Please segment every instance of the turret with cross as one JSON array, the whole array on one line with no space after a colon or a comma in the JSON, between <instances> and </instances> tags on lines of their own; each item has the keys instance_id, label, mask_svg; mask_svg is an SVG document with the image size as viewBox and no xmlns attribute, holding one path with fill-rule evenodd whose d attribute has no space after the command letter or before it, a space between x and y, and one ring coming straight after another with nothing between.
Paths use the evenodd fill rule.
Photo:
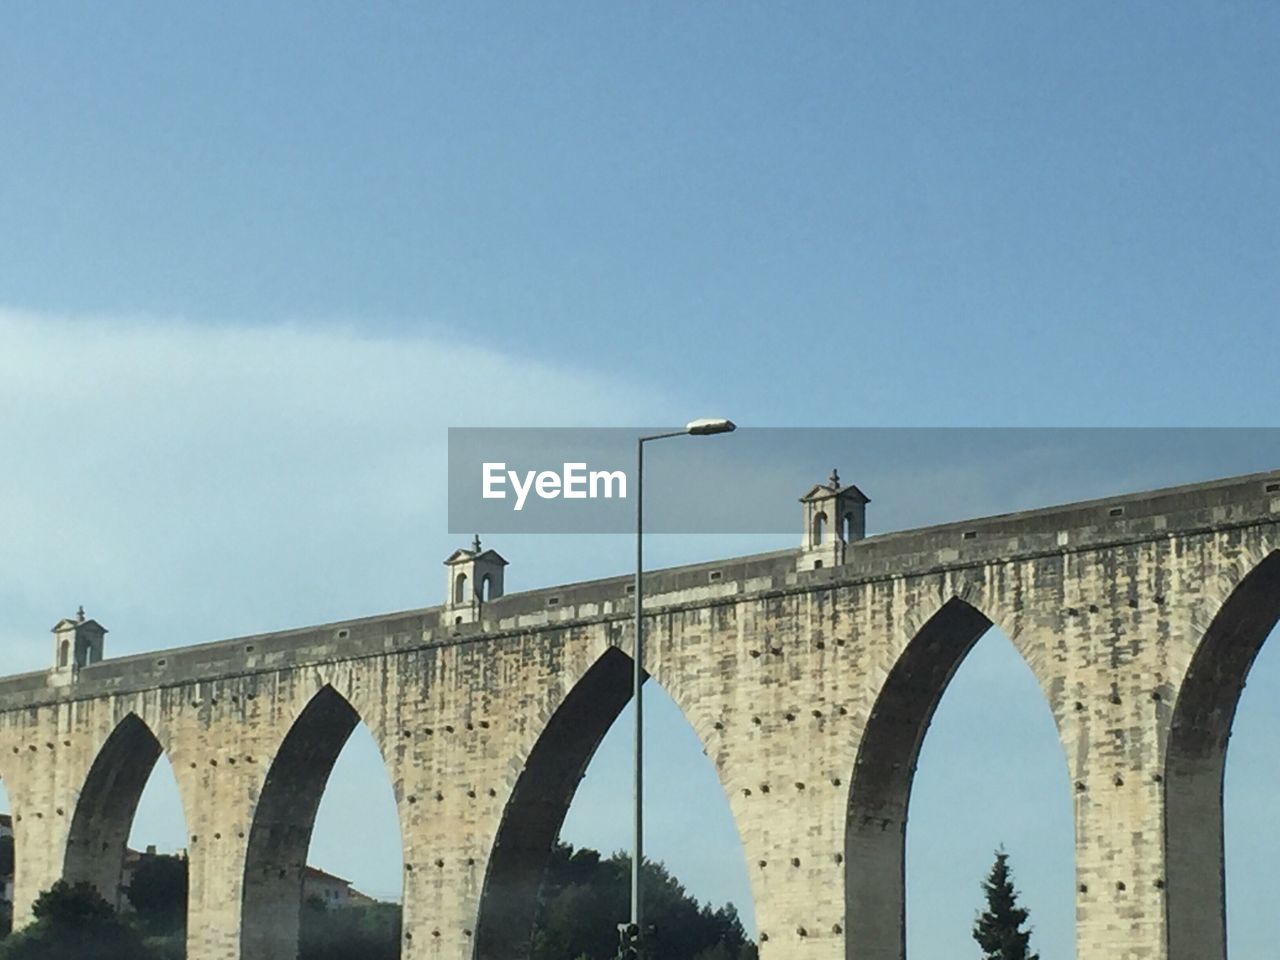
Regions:
<instances>
[{"instance_id":1,"label":"turret with cross","mask_svg":"<svg viewBox=\"0 0 1280 960\"><path fill-rule=\"evenodd\" d=\"M61 619L52 629L54 636L54 675L72 676L80 668L103 660L106 628L95 620L86 617L82 604L74 616Z\"/></svg>"},{"instance_id":2,"label":"turret with cross","mask_svg":"<svg viewBox=\"0 0 1280 960\"><path fill-rule=\"evenodd\" d=\"M848 545L865 537L865 511L869 498L855 485L843 485L837 470L833 468L826 483L816 485L800 498L803 508L803 536L798 568L802 570L815 569L844 564Z\"/></svg>"},{"instance_id":3,"label":"turret with cross","mask_svg":"<svg viewBox=\"0 0 1280 960\"><path fill-rule=\"evenodd\" d=\"M504 571L507 561L493 549L483 549L478 533L473 539L470 548L457 549L444 561L447 571L444 622L450 624L470 623L478 620L483 604L502 596L504 588Z\"/></svg>"}]
</instances>

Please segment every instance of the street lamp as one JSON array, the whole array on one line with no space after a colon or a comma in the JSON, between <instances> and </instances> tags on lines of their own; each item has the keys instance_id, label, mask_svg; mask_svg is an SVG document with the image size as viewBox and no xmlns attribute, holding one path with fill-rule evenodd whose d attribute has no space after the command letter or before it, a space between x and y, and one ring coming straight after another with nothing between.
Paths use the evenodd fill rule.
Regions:
<instances>
[{"instance_id":1,"label":"street lamp","mask_svg":"<svg viewBox=\"0 0 1280 960\"><path fill-rule=\"evenodd\" d=\"M731 420L720 418L691 420L683 430L639 437L637 443L636 500L636 565L634 591L634 608L635 614L633 672L633 698L635 713L633 763L634 791L634 836L631 863L631 922L620 927L622 943L619 953L644 954L645 932L640 882L643 853L643 694L642 690L644 647L642 574L643 570L643 479L644 443L652 441L681 436L704 436L732 432L737 428Z\"/></svg>"}]
</instances>

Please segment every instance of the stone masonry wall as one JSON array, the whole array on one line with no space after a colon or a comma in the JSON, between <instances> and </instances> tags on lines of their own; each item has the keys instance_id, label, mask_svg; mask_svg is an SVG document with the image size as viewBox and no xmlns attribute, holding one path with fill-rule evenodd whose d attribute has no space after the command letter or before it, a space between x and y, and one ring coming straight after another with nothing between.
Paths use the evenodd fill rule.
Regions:
<instances>
[{"instance_id":1,"label":"stone masonry wall","mask_svg":"<svg viewBox=\"0 0 1280 960\"><path fill-rule=\"evenodd\" d=\"M874 538L851 545L842 568L800 571L791 551L653 573L647 588L648 669L685 713L717 770L744 845L764 959L897 960L903 956L903 885L903 837L915 759L938 699L974 641L992 623L1009 636L1036 677L1060 733L1076 810L1079 960L1222 960L1226 950L1211 932L1197 954L1169 918L1170 893L1203 882L1211 892L1196 927L1221 920L1221 765L1230 715L1203 777L1175 790L1212 809L1217 770L1217 813L1178 822L1188 842L1168 848L1165 777L1184 679L1231 597L1280 549L1278 479L1270 475ZM138 797L159 748L172 764L186 813L190 861L189 960L293 960L302 868L319 791L352 723L364 721L379 745L395 795L404 847L404 944L405 960L515 960L527 950L530 909L538 878L581 771L627 698L622 687L632 641L626 581L622 578L503 597L481 610L475 624L447 625L430 609L103 662L57 684L36 674L0 681L0 767L16 821L17 923L26 922L35 896L61 876L90 879L110 894ZM1247 599L1255 647L1280 613L1279 592L1256 577ZM1232 706L1251 655L1212 679ZM1179 849L1171 875L1165 849Z\"/></svg>"}]
</instances>

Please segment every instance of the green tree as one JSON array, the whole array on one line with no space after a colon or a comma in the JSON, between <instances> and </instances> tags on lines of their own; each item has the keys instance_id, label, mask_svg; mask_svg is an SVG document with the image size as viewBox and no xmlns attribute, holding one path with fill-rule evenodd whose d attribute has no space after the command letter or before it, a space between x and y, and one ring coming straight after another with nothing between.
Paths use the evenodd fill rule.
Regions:
<instances>
[{"instance_id":1,"label":"green tree","mask_svg":"<svg viewBox=\"0 0 1280 960\"><path fill-rule=\"evenodd\" d=\"M299 960L399 960L401 953L401 909L399 904L376 902L355 904L329 909L321 898L313 896L304 901L300 924Z\"/></svg>"},{"instance_id":2,"label":"green tree","mask_svg":"<svg viewBox=\"0 0 1280 960\"><path fill-rule=\"evenodd\" d=\"M618 947L617 925L629 915L630 858L622 853L603 859L597 851L559 844L554 848L539 902L531 960L614 960ZM642 873L647 918L657 928L650 955L665 960L753 960L756 948L746 935L737 912L730 903L718 909L699 904L660 863L646 862Z\"/></svg>"},{"instance_id":3,"label":"green tree","mask_svg":"<svg viewBox=\"0 0 1280 960\"><path fill-rule=\"evenodd\" d=\"M1028 920L1028 911L1018 905L1007 855L1002 848L995 853L995 861L987 878L982 884L988 907L978 916L973 929L973 936L983 951L984 960L1039 960L1038 955L1029 951L1030 930L1023 930L1022 926Z\"/></svg>"},{"instance_id":4,"label":"green tree","mask_svg":"<svg viewBox=\"0 0 1280 960\"><path fill-rule=\"evenodd\" d=\"M14 854L14 839L12 835L0 836L0 875L8 876L12 876L14 872L15 861Z\"/></svg>"},{"instance_id":5,"label":"green tree","mask_svg":"<svg viewBox=\"0 0 1280 960\"><path fill-rule=\"evenodd\" d=\"M136 931L120 919L112 908L91 885L83 882L74 885L59 881L38 898L33 908L35 920L32 924L0 942L0 960L157 960L157 955L143 944Z\"/></svg>"},{"instance_id":6,"label":"green tree","mask_svg":"<svg viewBox=\"0 0 1280 960\"><path fill-rule=\"evenodd\" d=\"M135 869L130 885L124 890L138 916L153 934L175 933L185 927L188 893L188 864L185 858L167 855L148 855L141 859Z\"/></svg>"},{"instance_id":7,"label":"green tree","mask_svg":"<svg viewBox=\"0 0 1280 960\"><path fill-rule=\"evenodd\" d=\"M14 853L14 839L12 835L0 836L0 877L13 877L15 864ZM0 939L5 936L12 930L12 903L6 900L0 900Z\"/></svg>"}]
</instances>

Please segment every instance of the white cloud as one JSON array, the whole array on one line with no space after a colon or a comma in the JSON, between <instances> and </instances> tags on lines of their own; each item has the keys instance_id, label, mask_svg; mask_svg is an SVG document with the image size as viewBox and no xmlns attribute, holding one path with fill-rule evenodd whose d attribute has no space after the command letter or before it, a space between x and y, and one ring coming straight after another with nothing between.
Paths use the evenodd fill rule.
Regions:
<instances>
[{"instance_id":1,"label":"white cloud","mask_svg":"<svg viewBox=\"0 0 1280 960\"><path fill-rule=\"evenodd\" d=\"M450 425L610 425L663 419L662 399L653 387L508 355L498 349L459 342L444 332L377 338L340 325L208 326L177 320L54 317L0 309L0 642L11 670L44 668L48 627L82 603L112 629L110 652L117 654L212 639L242 632L438 602L440 561L452 545L445 533L445 441Z\"/></svg>"},{"instance_id":2,"label":"white cloud","mask_svg":"<svg viewBox=\"0 0 1280 960\"><path fill-rule=\"evenodd\" d=\"M178 320L54 317L0 309L0 646L7 674L50 665L49 626L81 603L110 628L108 656L199 642L248 632L436 603L443 587L442 560L455 544L446 532L446 439L449 425L618 425L669 420L664 399L652 386L517 357L438 332L378 338L341 325L206 326ZM379 893L396 889L401 873L394 808L376 748L366 735L344 752L323 805L311 858ZM171 774L162 763L142 799L133 832L133 845L182 846L186 830ZM512 579L576 577L599 546L556 553L554 541L522 544L537 560ZM356 810L377 809L359 846L349 844L349 825Z\"/></svg>"}]
</instances>

